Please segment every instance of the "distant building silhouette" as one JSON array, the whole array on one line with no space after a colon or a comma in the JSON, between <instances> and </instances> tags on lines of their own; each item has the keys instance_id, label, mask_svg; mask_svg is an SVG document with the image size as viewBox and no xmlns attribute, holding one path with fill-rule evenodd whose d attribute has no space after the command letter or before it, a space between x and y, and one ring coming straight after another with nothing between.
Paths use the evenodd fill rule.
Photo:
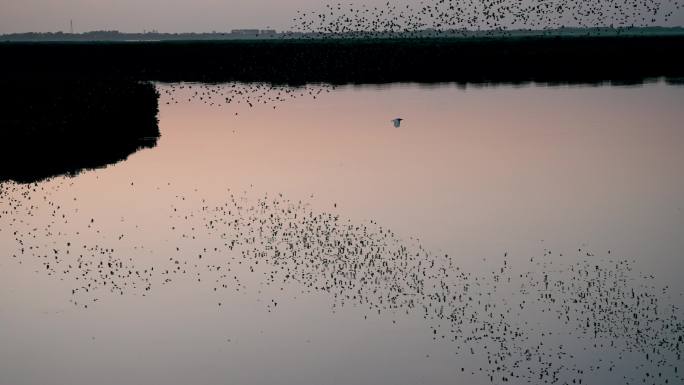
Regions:
<instances>
[{"instance_id":1,"label":"distant building silhouette","mask_svg":"<svg viewBox=\"0 0 684 385\"><path fill-rule=\"evenodd\" d=\"M257 35L261 32L260 31L259 29L233 29L232 31L231 29L231 34L238 35Z\"/></svg>"}]
</instances>

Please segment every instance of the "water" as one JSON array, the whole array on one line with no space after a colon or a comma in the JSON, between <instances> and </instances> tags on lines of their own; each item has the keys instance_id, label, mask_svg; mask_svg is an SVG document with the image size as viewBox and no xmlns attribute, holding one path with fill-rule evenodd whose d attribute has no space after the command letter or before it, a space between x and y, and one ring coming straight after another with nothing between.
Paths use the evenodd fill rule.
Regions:
<instances>
[{"instance_id":1,"label":"water","mask_svg":"<svg viewBox=\"0 0 684 385\"><path fill-rule=\"evenodd\" d=\"M636 87L474 87L399 85L376 87L312 87L296 94L248 89L253 108L228 85L160 85L160 139L157 147L133 154L124 162L69 178L57 178L27 187L5 182L0 202L0 374L0 384L366 384L442 384L566 382L581 378L587 384L681 382L682 361L656 337L675 343L682 334L681 253L684 248L684 135L682 131L684 88L657 83ZM626 309L638 309L642 324L626 318ZM586 295L588 306L562 302ZM439 308L462 312L449 321ZM557 312L578 316L567 324ZM217 106L228 94L236 98L228 105ZM404 119L398 128L390 121L398 116ZM597 311L595 300L610 300ZM602 318L600 326L584 324Z\"/></svg>"}]
</instances>

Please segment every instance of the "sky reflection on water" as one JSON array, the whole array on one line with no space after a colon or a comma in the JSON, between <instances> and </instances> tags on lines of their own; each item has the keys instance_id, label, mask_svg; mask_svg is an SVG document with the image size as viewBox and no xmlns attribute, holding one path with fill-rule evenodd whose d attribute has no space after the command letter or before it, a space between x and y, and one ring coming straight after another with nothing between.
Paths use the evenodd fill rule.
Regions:
<instances>
[{"instance_id":1,"label":"sky reflection on water","mask_svg":"<svg viewBox=\"0 0 684 385\"><path fill-rule=\"evenodd\" d=\"M422 87L414 85L339 88L316 98L300 97L269 105L214 107L191 96L191 89L174 87L174 98L192 101L172 104L168 85L161 85L159 147L134 154L125 162L70 178L57 178L30 188L4 184L0 225L0 283L0 373L0 381L15 384L159 383L292 383L343 384L354 383L490 383L490 375L525 384L529 372L513 365L530 349L546 342L531 373L548 380L556 377L540 370L541 361L551 363L563 382L582 377L585 383L625 383L624 374L637 382L654 367L639 367L653 357L620 353L633 337L610 338L614 323L599 327L560 323L552 316L564 298L577 298L579 287L571 288L572 279L623 288L617 293L591 292L595 298L624 300L657 325L680 327L681 307L684 286L679 279L684 223L684 136L680 104L684 88L651 83L640 87ZM461 317L448 322L439 315L441 305L478 321L455 331ZM495 310L463 298L465 284L497 306ZM676 382L673 353L663 353L668 371L656 381ZM654 319L647 302L658 297L662 315L673 314L672 322ZM486 352L500 352L495 336L512 352L492 366ZM497 318L496 332L479 332L476 326ZM274 262L296 249L299 253L286 268ZM358 274L376 270L377 281L361 281ZM519 314L506 311L533 297ZM638 305L630 287L647 296ZM682 328L658 336L682 336ZM566 345L554 359L554 343ZM509 333L518 326L524 331L522 338ZM389 120L403 117L400 128ZM557 303L539 295L552 293ZM608 347L613 339L621 348Z\"/></svg>"}]
</instances>

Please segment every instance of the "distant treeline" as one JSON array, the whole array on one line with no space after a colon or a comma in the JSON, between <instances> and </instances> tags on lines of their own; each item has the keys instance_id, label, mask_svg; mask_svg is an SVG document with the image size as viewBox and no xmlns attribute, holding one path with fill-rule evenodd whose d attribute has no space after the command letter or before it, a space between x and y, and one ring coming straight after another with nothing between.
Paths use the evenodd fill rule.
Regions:
<instances>
[{"instance_id":1,"label":"distant treeline","mask_svg":"<svg viewBox=\"0 0 684 385\"><path fill-rule=\"evenodd\" d=\"M0 180L14 180L20 182L32 182L56 175L68 174L73 175L85 169L98 168L123 160L139 149L155 146L159 133L157 121L158 95L153 84L134 81L77 80L73 79L17 77L12 79L0 79Z\"/></svg>"},{"instance_id":2,"label":"distant treeline","mask_svg":"<svg viewBox=\"0 0 684 385\"><path fill-rule=\"evenodd\" d=\"M429 29L406 32L377 32L319 33L307 33L299 32L252 29L233 30L228 32L182 33L162 33L155 31L136 33L103 30L78 33L52 32L38 32L16 33L0 35L0 42L113 42L146 41L208 41L242 39L336 39L362 36L379 39L412 37L416 38L485 37L584 36L661 36L684 35L684 27L636 27L614 28L603 27L589 28L577 28L567 27L563 28L542 30L523 29L493 30L476 30L453 29L441 30Z\"/></svg>"},{"instance_id":3,"label":"distant treeline","mask_svg":"<svg viewBox=\"0 0 684 385\"><path fill-rule=\"evenodd\" d=\"M115 31L93 31L81 33L50 32L40 33L36 32L18 33L0 35L0 41L9 42L77 42L132 41L178 41L211 40L246 39L270 39L279 37L283 35L273 30L235 30L228 32L186 33L162 33L155 31L139 33L130 33Z\"/></svg>"},{"instance_id":4,"label":"distant treeline","mask_svg":"<svg viewBox=\"0 0 684 385\"><path fill-rule=\"evenodd\" d=\"M550 36L406 39L329 39L243 40L202 42L58 43L0 43L0 76L20 77L119 79L134 80L223 82L227 81L264 82L283 84L326 83L334 84L407 82L506 83L537 82L567 84L611 82L616 83L640 83L646 79L663 77L672 82L684 78L684 35L650 35L640 36Z\"/></svg>"}]
</instances>

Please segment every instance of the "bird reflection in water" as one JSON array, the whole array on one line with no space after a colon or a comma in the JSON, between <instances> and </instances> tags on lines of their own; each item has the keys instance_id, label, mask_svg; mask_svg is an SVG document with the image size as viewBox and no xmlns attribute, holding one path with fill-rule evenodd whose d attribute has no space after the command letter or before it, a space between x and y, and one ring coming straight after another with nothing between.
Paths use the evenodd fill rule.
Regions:
<instances>
[{"instance_id":1,"label":"bird reflection in water","mask_svg":"<svg viewBox=\"0 0 684 385\"><path fill-rule=\"evenodd\" d=\"M67 181L57 179L48 184L0 184L2 230L13 233L15 248L7 253L14 261L39 260L44 273L72 283L72 303L84 310L100 301L103 292L143 295L183 277L211 286L212 295L229 296L235 292L255 291L254 284L275 290L257 290L263 296L272 293L263 301L268 311L274 311L294 289L302 294L327 293L333 311L345 305L365 309L365 317L384 314L396 319L402 314L422 315L435 341L451 341L455 354L475 357L485 364L470 371L487 376L491 382L578 383L608 373L629 384L658 378L658 383L677 383L684 380L679 373L684 325L679 307L672 303L668 289L656 286L655 278L636 273L631 262L608 256L599 259L593 251L578 247L576 263L559 262L560 254L549 249L525 262L514 265L506 252L495 270L464 271L452 256L427 250L417 238L406 238L372 220L357 223L336 213L314 209L306 200L288 198L282 194L255 195L252 191L234 192L227 188L222 199L203 197L201 191L173 191L171 184L156 187L173 193L175 198L166 209L166 237L174 243L171 254L164 250L150 265L142 266L131 253L117 251L98 218L86 217L52 197L66 186ZM31 223L40 207L47 209L54 221ZM81 224L80 232L89 234L91 243L59 226ZM629 362L638 369L630 378L615 369ZM600 358L600 364L588 364L582 359L590 354ZM55 239L58 233L70 240L62 243ZM137 252L156 253L140 245ZM12 220L19 217L27 218L27 223ZM129 235L120 233L118 241ZM217 309L226 301L218 300Z\"/></svg>"}]
</instances>

